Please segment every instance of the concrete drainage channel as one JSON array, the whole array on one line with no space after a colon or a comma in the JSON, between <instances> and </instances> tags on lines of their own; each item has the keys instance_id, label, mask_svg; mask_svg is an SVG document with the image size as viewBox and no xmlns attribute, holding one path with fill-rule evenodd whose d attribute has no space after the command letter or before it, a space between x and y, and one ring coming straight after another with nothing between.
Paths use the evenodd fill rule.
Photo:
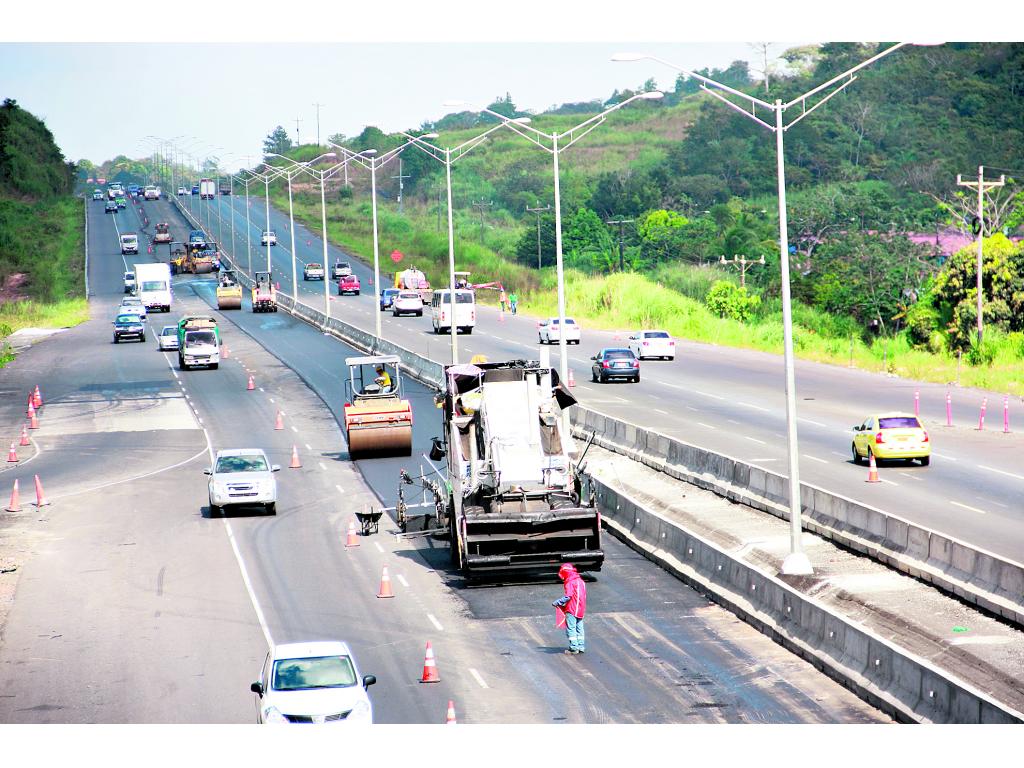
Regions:
<instances>
[{"instance_id":1,"label":"concrete drainage channel","mask_svg":"<svg viewBox=\"0 0 1024 768\"><path fill-rule=\"evenodd\" d=\"M861 698L902 722L977 723L1024 722L1024 715L944 670L866 630L862 624L832 610L708 539L682 526L591 474L587 479L595 489L606 528L624 542L858 694ZM672 438L651 433L579 407L573 417L576 436L586 439L596 429L600 435L597 444L666 473L670 457L681 455ZM439 387L444 373L441 365L293 300L282 294L277 301L283 310L367 353L399 355L407 374L429 386ZM785 479L761 477L761 496L750 493L745 483L721 483L722 471L737 472L734 460L705 452L709 471L701 473L669 472L676 478L706 488L723 497L778 515L774 497L786 492ZM988 566L987 576L996 575L998 589L973 596L973 601L1019 623L1024 615L1019 604L1005 598L1024 575L1024 569L1012 563L999 569ZM885 549L872 541L871 530L845 526L855 549ZM807 528L831 538L838 535L811 515ZM903 559L898 552L887 552L877 559L893 568ZM944 587L948 580L941 565L924 565ZM173 202L186 219L200 226L175 198ZM237 278L248 288L252 281L239 269ZM750 468L742 467L739 473L751 481ZM980 563L984 558L970 557L969 562ZM913 560L902 569L912 572ZM833 502L818 499L822 507ZM966 561L962 552L957 565ZM830 494L812 488L811 493ZM920 563L914 576L921 576Z\"/></svg>"}]
</instances>

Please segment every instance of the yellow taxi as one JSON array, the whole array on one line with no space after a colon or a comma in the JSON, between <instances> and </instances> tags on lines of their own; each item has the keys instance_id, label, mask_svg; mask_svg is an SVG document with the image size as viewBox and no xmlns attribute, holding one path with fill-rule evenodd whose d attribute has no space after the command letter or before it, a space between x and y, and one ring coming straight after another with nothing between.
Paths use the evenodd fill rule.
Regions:
<instances>
[{"instance_id":1,"label":"yellow taxi","mask_svg":"<svg viewBox=\"0 0 1024 768\"><path fill-rule=\"evenodd\" d=\"M874 455L877 460L895 459L909 462L917 458L923 467L930 464L930 438L919 419L912 414L898 413L887 413L869 416L862 424L853 427L854 434L851 447L854 464L860 464L862 460Z\"/></svg>"}]
</instances>

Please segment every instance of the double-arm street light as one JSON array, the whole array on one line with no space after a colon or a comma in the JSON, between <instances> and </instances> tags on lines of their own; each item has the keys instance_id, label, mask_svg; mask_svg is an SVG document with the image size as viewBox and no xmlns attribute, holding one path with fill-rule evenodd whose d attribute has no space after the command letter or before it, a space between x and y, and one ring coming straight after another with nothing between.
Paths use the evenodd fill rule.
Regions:
<instances>
[{"instance_id":1,"label":"double-arm street light","mask_svg":"<svg viewBox=\"0 0 1024 768\"><path fill-rule=\"evenodd\" d=\"M546 133L516 120L512 120L489 109L479 107L467 102L459 101L445 102L445 106L461 106L484 112L501 120L503 125L549 153L553 158L557 293L560 328L565 329L565 301L560 200L559 155L605 121L608 115L636 100L662 99L663 95L660 91L651 91L637 94L563 132ZM559 335L560 377L563 382L568 381L568 356L566 334L562 331ZM560 142L568 138L566 144Z\"/></svg>"},{"instance_id":2,"label":"double-arm street light","mask_svg":"<svg viewBox=\"0 0 1024 768\"><path fill-rule=\"evenodd\" d=\"M291 163L291 167L284 172L288 186L289 214L289 224L291 248L293 300L297 302L297 271L295 247L295 230L293 210L292 179L296 174L309 172L311 166L320 160L326 158L334 158L338 156L333 152L326 152L309 161L299 162L285 156L275 153L268 153L267 157L277 157ZM326 312L329 317L329 282L326 276L329 270L325 255L325 261L323 265L325 272L324 283Z\"/></svg>"},{"instance_id":3,"label":"double-arm street light","mask_svg":"<svg viewBox=\"0 0 1024 768\"><path fill-rule=\"evenodd\" d=\"M791 575L807 575L814 572L801 544L801 504L796 417L796 404L788 240L785 185L784 150L783 133L856 80L855 73L908 44L898 43L799 96L785 103L780 98L770 103L722 84L655 56L639 53L619 53L612 56L612 61L632 61L651 60L662 64L700 82L700 88L753 121L775 133L777 159L780 259L784 337L784 353L789 477L791 549L783 564L781 573ZM786 122L784 118L786 110L799 109L796 117ZM772 114L772 123L758 116L759 107L762 114Z\"/></svg>"}]
</instances>

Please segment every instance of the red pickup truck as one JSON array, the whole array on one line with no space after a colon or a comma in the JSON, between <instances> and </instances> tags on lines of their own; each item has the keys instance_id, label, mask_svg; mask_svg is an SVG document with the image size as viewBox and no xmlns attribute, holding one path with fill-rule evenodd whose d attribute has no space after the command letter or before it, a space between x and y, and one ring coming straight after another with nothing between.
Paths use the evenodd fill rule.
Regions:
<instances>
[{"instance_id":1,"label":"red pickup truck","mask_svg":"<svg viewBox=\"0 0 1024 768\"><path fill-rule=\"evenodd\" d=\"M356 295L360 295L360 283L358 278L355 274L342 276L338 281L337 286L337 292L339 296L348 293L352 293Z\"/></svg>"}]
</instances>

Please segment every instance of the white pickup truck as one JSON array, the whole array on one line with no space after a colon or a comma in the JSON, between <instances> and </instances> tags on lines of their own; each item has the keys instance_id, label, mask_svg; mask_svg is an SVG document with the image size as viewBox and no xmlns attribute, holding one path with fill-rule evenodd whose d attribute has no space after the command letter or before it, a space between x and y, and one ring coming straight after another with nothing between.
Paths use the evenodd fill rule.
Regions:
<instances>
[{"instance_id":1,"label":"white pickup truck","mask_svg":"<svg viewBox=\"0 0 1024 768\"><path fill-rule=\"evenodd\" d=\"M325 268L319 263L312 262L307 264L306 264L303 270L303 277L304 281L315 280L325 280Z\"/></svg>"},{"instance_id":2,"label":"white pickup truck","mask_svg":"<svg viewBox=\"0 0 1024 768\"><path fill-rule=\"evenodd\" d=\"M143 196L145 200L159 200L161 193L159 187L153 185L149 185L144 188Z\"/></svg>"},{"instance_id":3,"label":"white pickup truck","mask_svg":"<svg viewBox=\"0 0 1024 768\"><path fill-rule=\"evenodd\" d=\"M129 233L120 234L120 247L122 255L133 254L138 255L138 238L136 233L131 232Z\"/></svg>"}]
</instances>

